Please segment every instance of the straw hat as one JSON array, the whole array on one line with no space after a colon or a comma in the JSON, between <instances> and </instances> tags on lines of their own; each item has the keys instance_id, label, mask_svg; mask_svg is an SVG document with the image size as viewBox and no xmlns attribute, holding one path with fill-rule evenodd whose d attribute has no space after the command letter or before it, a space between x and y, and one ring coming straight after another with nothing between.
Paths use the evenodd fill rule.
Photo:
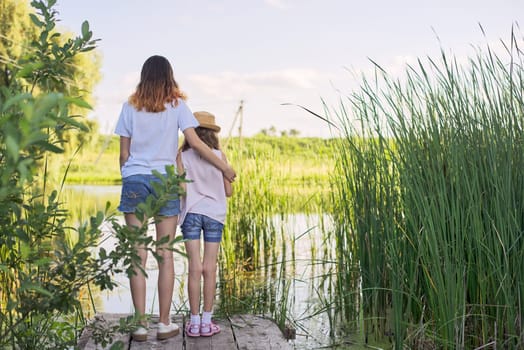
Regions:
<instances>
[{"instance_id":1,"label":"straw hat","mask_svg":"<svg viewBox=\"0 0 524 350\"><path fill-rule=\"evenodd\" d=\"M220 126L216 125L215 120L215 116L212 114L208 112L204 111L197 111L199 112L194 112L194 115L198 122L200 127L207 128L212 130L218 132L221 130Z\"/></svg>"}]
</instances>

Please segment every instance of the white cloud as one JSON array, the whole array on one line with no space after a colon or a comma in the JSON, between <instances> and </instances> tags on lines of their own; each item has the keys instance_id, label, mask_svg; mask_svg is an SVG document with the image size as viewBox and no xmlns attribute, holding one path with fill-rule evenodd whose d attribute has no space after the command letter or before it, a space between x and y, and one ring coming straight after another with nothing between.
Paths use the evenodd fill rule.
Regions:
<instances>
[{"instance_id":1,"label":"white cloud","mask_svg":"<svg viewBox=\"0 0 524 350\"><path fill-rule=\"evenodd\" d=\"M325 123L310 115L299 107L281 105L287 103L301 105L321 113L320 96L331 95L336 92L331 84L332 80L338 78L334 73L308 68L290 68L288 69L243 73L227 71L210 74L199 74L180 77L182 89L188 93L190 106L195 110L209 110L213 111L224 128L224 132L230 129L240 101L244 100L244 133L248 135L253 134L264 128L274 125L280 130L286 130L292 128L299 129L302 135L329 135Z\"/></svg>"},{"instance_id":2,"label":"white cloud","mask_svg":"<svg viewBox=\"0 0 524 350\"><path fill-rule=\"evenodd\" d=\"M320 84L325 83L331 78L330 74L312 69L286 69L284 70L248 73L222 72L214 74L201 74L188 76L186 86L190 85L193 90L198 90L202 93L213 96L219 96L230 95L237 99L241 96L253 94L262 90L278 93L291 90L305 90L314 89Z\"/></svg>"},{"instance_id":3,"label":"white cloud","mask_svg":"<svg viewBox=\"0 0 524 350\"><path fill-rule=\"evenodd\" d=\"M243 73L227 71L210 74L178 75L177 80L180 84L183 91L188 94L190 106L195 110L204 109L210 109L219 116L225 127L231 125L233 117L241 99L245 100L246 119L245 132L251 134L269 125L276 125L282 128L298 127L286 124L293 122L293 117L300 119L304 112L296 107L281 106L281 103L289 102L311 107L315 104L318 111L321 92L328 90L333 91L329 81L337 78L335 74L308 68L291 68L279 70ZM103 132L112 133L121 108L122 104L134 90L139 80L139 72L133 71L124 75L109 88L107 87L96 90L97 102L93 116L98 119ZM308 117L302 127L303 134L315 134L319 126L314 124L315 118ZM308 133L306 128L313 121L312 130Z\"/></svg>"},{"instance_id":4,"label":"white cloud","mask_svg":"<svg viewBox=\"0 0 524 350\"><path fill-rule=\"evenodd\" d=\"M286 9L290 7L289 3L285 3L287 2L284 0L264 0L265 3L272 7L280 9Z\"/></svg>"}]
</instances>

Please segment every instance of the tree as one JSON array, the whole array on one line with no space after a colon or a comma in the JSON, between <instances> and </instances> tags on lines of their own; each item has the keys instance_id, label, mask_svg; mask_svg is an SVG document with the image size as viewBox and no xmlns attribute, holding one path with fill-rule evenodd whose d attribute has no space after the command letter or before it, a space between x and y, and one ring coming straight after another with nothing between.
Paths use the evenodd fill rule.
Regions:
<instances>
[{"instance_id":1,"label":"tree","mask_svg":"<svg viewBox=\"0 0 524 350\"><path fill-rule=\"evenodd\" d=\"M300 131L296 129L290 129L289 131L289 135L293 137L296 137L300 135Z\"/></svg>"},{"instance_id":2,"label":"tree","mask_svg":"<svg viewBox=\"0 0 524 350\"><path fill-rule=\"evenodd\" d=\"M52 28L40 33L40 26L42 22L29 5L28 1L12 0L0 0L0 86L14 88L12 84L22 84L25 90L37 93L44 91L60 92L71 96L80 97L90 105L94 102L92 95L95 86L100 80L100 68L101 64L100 55L95 51L93 46L84 49L81 55L68 56L67 50L52 51L53 45L61 46L74 45L74 35L70 33L60 33L55 28L55 23L50 24ZM97 121L90 121L91 133L78 133L74 128L64 131L64 139L69 142L63 143L68 153L77 149L81 143L92 139L98 130ZM44 67L30 67L31 72L25 81L15 78L13 73L19 71L19 67L25 63L34 62L35 48L41 54ZM86 113L85 106L70 105L70 114L79 116ZM53 80L48 71L52 69L54 73L58 68L62 70L59 80ZM47 16L55 16L56 12L51 7ZM62 64L65 60L68 64ZM28 85L29 80L33 83ZM53 68L50 64L54 64Z\"/></svg>"},{"instance_id":3,"label":"tree","mask_svg":"<svg viewBox=\"0 0 524 350\"><path fill-rule=\"evenodd\" d=\"M31 21L29 15L29 7L27 1L5 0L0 0L0 86L9 86L13 78L12 73L13 69L18 63L23 54L27 49L30 42L36 39L37 29Z\"/></svg>"},{"instance_id":4,"label":"tree","mask_svg":"<svg viewBox=\"0 0 524 350\"><path fill-rule=\"evenodd\" d=\"M89 128L70 112L76 108L86 110L89 106L72 83L75 74L74 63L78 56L91 52L96 44L88 23L84 21L80 36L61 39L61 33L55 31L56 13L53 8L56 0L36 0L31 3L37 14L30 13L32 22L37 29L36 39L32 40L17 58L2 64L2 71L7 73L5 83L0 86L0 349L70 349L75 343L83 318L79 296L80 290L91 284L100 289L111 289L116 285L111 276L120 272L134 273L134 266L139 260L135 247L141 244L156 257L155 245L166 244L166 239L154 242L146 234L149 218L154 216L165 202L180 194L180 183L185 178L175 176L173 168L167 169L168 177L160 177L161 183L154 186L158 196L150 198L140 206L137 215L144 224L140 227L123 227L114 216L99 212L76 228L67 222L69 213L58 199L59 192L45 181L35 181L39 178L48 178L48 168L40 166L43 159L63 152L68 130L85 134ZM104 220L110 224L118 242L113 251L107 252L101 247L98 254L93 254L102 238L100 227ZM18 7L3 6L8 2L2 2L2 7L11 10Z\"/></svg>"}]
</instances>

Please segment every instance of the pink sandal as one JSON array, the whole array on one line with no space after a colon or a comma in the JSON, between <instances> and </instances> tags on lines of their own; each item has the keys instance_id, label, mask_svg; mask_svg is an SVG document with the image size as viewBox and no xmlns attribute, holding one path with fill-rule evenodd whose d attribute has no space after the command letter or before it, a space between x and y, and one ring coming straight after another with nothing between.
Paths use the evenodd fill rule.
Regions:
<instances>
[{"instance_id":1,"label":"pink sandal","mask_svg":"<svg viewBox=\"0 0 524 350\"><path fill-rule=\"evenodd\" d=\"M211 336L215 334L220 333L221 330L219 326L216 324L212 322L210 323L202 323L200 327L200 335L205 337L206 336Z\"/></svg>"},{"instance_id":2,"label":"pink sandal","mask_svg":"<svg viewBox=\"0 0 524 350\"><path fill-rule=\"evenodd\" d=\"M192 337L199 337L201 334L200 329L200 325L198 324L193 324L189 322L188 321L185 328L185 332L187 336Z\"/></svg>"}]
</instances>

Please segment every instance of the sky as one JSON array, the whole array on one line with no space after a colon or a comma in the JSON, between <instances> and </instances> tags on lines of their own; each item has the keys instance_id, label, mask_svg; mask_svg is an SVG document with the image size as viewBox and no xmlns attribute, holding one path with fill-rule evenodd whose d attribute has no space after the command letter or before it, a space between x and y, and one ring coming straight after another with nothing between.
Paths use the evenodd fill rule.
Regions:
<instances>
[{"instance_id":1,"label":"sky","mask_svg":"<svg viewBox=\"0 0 524 350\"><path fill-rule=\"evenodd\" d=\"M102 133L113 133L122 104L134 90L138 82L142 64L151 55L163 55L172 63L176 81L188 97L187 102L193 111L206 110L214 114L222 128L221 136L239 135L239 118L234 119L243 100L242 135L251 136L264 129L275 128L278 133L292 129L298 130L301 136L331 137L333 132L324 122L301 109L297 104L323 115L323 100L330 109L359 87L361 74L368 74L373 71L372 59L392 74L401 75L406 63L414 62L417 57L436 57L442 49L461 58L473 54L473 47L486 44L497 45L501 40L508 41L513 26L521 39L524 33L524 0L377 0L360 1L342 0L103 0L58 0L56 8L59 12L60 28L79 33L82 21L88 20L94 37L99 38L98 49L102 58L102 79L94 91L96 101L90 117L98 120Z\"/></svg>"}]
</instances>

